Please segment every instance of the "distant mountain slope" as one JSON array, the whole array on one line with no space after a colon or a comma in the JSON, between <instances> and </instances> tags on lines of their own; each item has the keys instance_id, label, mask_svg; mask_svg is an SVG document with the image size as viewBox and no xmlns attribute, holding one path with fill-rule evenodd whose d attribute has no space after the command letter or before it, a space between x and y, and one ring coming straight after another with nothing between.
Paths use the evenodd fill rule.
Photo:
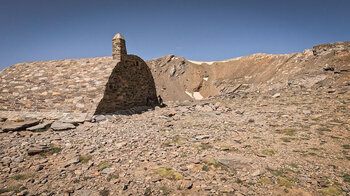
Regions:
<instances>
[{"instance_id":1,"label":"distant mountain slope","mask_svg":"<svg viewBox=\"0 0 350 196\"><path fill-rule=\"evenodd\" d=\"M220 95L231 95L235 91L243 93L246 92L269 92L273 93L284 89L297 88L310 88L325 87L329 88L349 85L350 77L350 42L336 42L338 43L324 44L314 46L312 50L306 50L301 53L296 53L285 55L255 54L248 56L231 59L225 61L209 62L191 61L184 58L171 55L147 61L155 79L158 93L166 100L182 100L194 98L199 99L206 97Z\"/></svg>"}]
</instances>

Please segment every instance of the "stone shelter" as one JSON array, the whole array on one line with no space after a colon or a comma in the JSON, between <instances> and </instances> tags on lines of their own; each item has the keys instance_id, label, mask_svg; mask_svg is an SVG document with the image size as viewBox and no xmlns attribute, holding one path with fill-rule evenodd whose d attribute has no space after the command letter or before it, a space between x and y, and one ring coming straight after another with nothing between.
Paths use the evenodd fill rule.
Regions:
<instances>
[{"instance_id":1,"label":"stone shelter","mask_svg":"<svg viewBox=\"0 0 350 196\"><path fill-rule=\"evenodd\" d=\"M20 63L4 69L0 73L0 111L17 111L40 112L86 113L90 116L96 114L112 113L121 110L129 109L138 106L153 106L158 104L154 80L151 72L146 63L139 57L135 55L128 55L126 49L125 40L119 32L112 40L112 51L113 57L103 57L83 59L78 59L47 61Z\"/></svg>"}]
</instances>

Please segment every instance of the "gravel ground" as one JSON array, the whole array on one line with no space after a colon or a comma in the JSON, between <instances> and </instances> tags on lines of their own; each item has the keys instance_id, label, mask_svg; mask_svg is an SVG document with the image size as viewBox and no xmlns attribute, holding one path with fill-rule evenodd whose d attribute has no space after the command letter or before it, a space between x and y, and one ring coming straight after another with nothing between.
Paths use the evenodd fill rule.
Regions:
<instances>
[{"instance_id":1,"label":"gravel ground","mask_svg":"<svg viewBox=\"0 0 350 196\"><path fill-rule=\"evenodd\" d=\"M188 195L350 195L350 93L328 92L324 90L298 92L281 92L279 96L255 94L231 99L214 99L198 102L168 103L168 107L148 111L141 114L127 115L112 115L100 116L98 122L89 122L79 123L76 128L63 131L55 131L51 129L36 131L13 131L0 133L0 194L5 195Z\"/></svg>"}]
</instances>

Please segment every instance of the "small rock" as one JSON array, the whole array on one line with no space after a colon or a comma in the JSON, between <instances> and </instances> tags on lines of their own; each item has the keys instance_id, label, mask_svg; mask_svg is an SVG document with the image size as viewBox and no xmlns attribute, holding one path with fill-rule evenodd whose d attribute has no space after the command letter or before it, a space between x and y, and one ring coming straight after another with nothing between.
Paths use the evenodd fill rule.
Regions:
<instances>
[{"instance_id":1,"label":"small rock","mask_svg":"<svg viewBox=\"0 0 350 196\"><path fill-rule=\"evenodd\" d=\"M107 120L107 118L103 115L97 115L92 117L92 122L101 122Z\"/></svg>"},{"instance_id":2,"label":"small rock","mask_svg":"<svg viewBox=\"0 0 350 196\"><path fill-rule=\"evenodd\" d=\"M235 111L236 114L243 115L244 113L244 111L237 111L239 110Z\"/></svg>"},{"instance_id":3,"label":"small rock","mask_svg":"<svg viewBox=\"0 0 350 196\"><path fill-rule=\"evenodd\" d=\"M202 107L201 105L196 105L194 109L196 110L194 111L199 111L203 108Z\"/></svg>"},{"instance_id":4,"label":"small rock","mask_svg":"<svg viewBox=\"0 0 350 196\"><path fill-rule=\"evenodd\" d=\"M112 168L106 168L102 170L101 173L104 174L108 174L114 171L113 170Z\"/></svg>"},{"instance_id":5,"label":"small rock","mask_svg":"<svg viewBox=\"0 0 350 196\"><path fill-rule=\"evenodd\" d=\"M183 109L179 112L184 113L188 113L190 110L186 108Z\"/></svg>"},{"instance_id":6,"label":"small rock","mask_svg":"<svg viewBox=\"0 0 350 196\"><path fill-rule=\"evenodd\" d=\"M203 106L200 110L200 111L205 112L210 112L214 111L214 109L208 105Z\"/></svg>"},{"instance_id":7,"label":"small rock","mask_svg":"<svg viewBox=\"0 0 350 196\"><path fill-rule=\"evenodd\" d=\"M39 165L35 167L35 171L39 171L43 169L45 167L43 165Z\"/></svg>"},{"instance_id":8,"label":"small rock","mask_svg":"<svg viewBox=\"0 0 350 196\"><path fill-rule=\"evenodd\" d=\"M39 183L44 184L48 182L48 180L46 179L43 180Z\"/></svg>"},{"instance_id":9,"label":"small rock","mask_svg":"<svg viewBox=\"0 0 350 196\"><path fill-rule=\"evenodd\" d=\"M303 110L302 112L307 115L311 114L312 112L309 110Z\"/></svg>"},{"instance_id":10,"label":"small rock","mask_svg":"<svg viewBox=\"0 0 350 196\"><path fill-rule=\"evenodd\" d=\"M246 158L239 155L237 155L230 157L219 158L216 160L222 164L232 169L238 169L247 168L251 167L251 160Z\"/></svg>"},{"instance_id":11,"label":"small rock","mask_svg":"<svg viewBox=\"0 0 350 196\"><path fill-rule=\"evenodd\" d=\"M220 190L219 188L220 192L225 193L229 193L234 192L234 189L231 187L223 186L225 187L221 187Z\"/></svg>"},{"instance_id":12,"label":"small rock","mask_svg":"<svg viewBox=\"0 0 350 196\"><path fill-rule=\"evenodd\" d=\"M200 160L193 160L192 162L195 164L199 164L200 162Z\"/></svg>"},{"instance_id":13,"label":"small rock","mask_svg":"<svg viewBox=\"0 0 350 196\"><path fill-rule=\"evenodd\" d=\"M335 70L334 67L324 67L323 70L326 71L334 71Z\"/></svg>"},{"instance_id":14,"label":"small rock","mask_svg":"<svg viewBox=\"0 0 350 196\"><path fill-rule=\"evenodd\" d=\"M127 142L119 142L121 143L117 143L115 146L118 148L120 148L127 145Z\"/></svg>"},{"instance_id":15,"label":"small rock","mask_svg":"<svg viewBox=\"0 0 350 196\"><path fill-rule=\"evenodd\" d=\"M39 146L33 146L29 147L28 151L27 151L30 156L44 152L48 151L50 149L46 146L40 145L41 146L37 145Z\"/></svg>"},{"instance_id":16,"label":"small rock","mask_svg":"<svg viewBox=\"0 0 350 196\"><path fill-rule=\"evenodd\" d=\"M250 174L253 176L258 176L262 174L262 172L258 169L254 171Z\"/></svg>"},{"instance_id":17,"label":"small rock","mask_svg":"<svg viewBox=\"0 0 350 196\"><path fill-rule=\"evenodd\" d=\"M210 135L198 135L200 136L196 136L195 139L197 140L201 140L210 138Z\"/></svg>"},{"instance_id":18,"label":"small rock","mask_svg":"<svg viewBox=\"0 0 350 196\"><path fill-rule=\"evenodd\" d=\"M331 93L333 93L337 91L334 89L330 89L326 92Z\"/></svg>"},{"instance_id":19,"label":"small rock","mask_svg":"<svg viewBox=\"0 0 350 196\"><path fill-rule=\"evenodd\" d=\"M218 108L223 105L219 102L217 102L213 105L217 108Z\"/></svg>"},{"instance_id":20,"label":"small rock","mask_svg":"<svg viewBox=\"0 0 350 196\"><path fill-rule=\"evenodd\" d=\"M130 184L125 183L123 186L123 190L127 190L129 185Z\"/></svg>"},{"instance_id":21,"label":"small rock","mask_svg":"<svg viewBox=\"0 0 350 196\"><path fill-rule=\"evenodd\" d=\"M113 179L109 182L112 184L116 184L120 182L120 179Z\"/></svg>"},{"instance_id":22,"label":"small rock","mask_svg":"<svg viewBox=\"0 0 350 196\"><path fill-rule=\"evenodd\" d=\"M176 72L176 67L174 66L169 70L170 72L170 77L173 77Z\"/></svg>"},{"instance_id":23,"label":"small rock","mask_svg":"<svg viewBox=\"0 0 350 196\"><path fill-rule=\"evenodd\" d=\"M28 195L29 192L26 190L24 190L22 191L18 193L17 192L17 196L23 196Z\"/></svg>"},{"instance_id":24,"label":"small rock","mask_svg":"<svg viewBox=\"0 0 350 196\"><path fill-rule=\"evenodd\" d=\"M182 102L177 102L175 103L175 107L184 106L188 106L192 105L192 102L188 100L186 100Z\"/></svg>"},{"instance_id":25,"label":"small rock","mask_svg":"<svg viewBox=\"0 0 350 196\"><path fill-rule=\"evenodd\" d=\"M190 181L187 180L183 182L183 187L186 189L192 189L193 185L193 183L194 182Z\"/></svg>"},{"instance_id":26,"label":"small rock","mask_svg":"<svg viewBox=\"0 0 350 196\"><path fill-rule=\"evenodd\" d=\"M69 167L71 165L79 163L80 161L79 157L75 157L71 159L65 164L64 168L65 167Z\"/></svg>"},{"instance_id":27,"label":"small rock","mask_svg":"<svg viewBox=\"0 0 350 196\"><path fill-rule=\"evenodd\" d=\"M164 115L162 116L171 117L176 115L176 111L172 110L173 111L168 111L162 114Z\"/></svg>"},{"instance_id":28,"label":"small rock","mask_svg":"<svg viewBox=\"0 0 350 196\"><path fill-rule=\"evenodd\" d=\"M151 180L153 183L158 182L162 180L161 178L157 176L153 176L151 179Z\"/></svg>"},{"instance_id":29,"label":"small rock","mask_svg":"<svg viewBox=\"0 0 350 196\"><path fill-rule=\"evenodd\" d=\"M99 192L90 190L76 190L78 191L74 191L74 195L79 196L100 196Z\"/></svg>"},{"instance_id":30,"label":"small rock","mask_svg":"<svg viewBox=\"0 0 350 196\"><path fill-rule=\"evenodd\" d=\"M214 110L218 109L217 108L216 106L211 103L210 102L208 106Z\"/></svg>"},{"instance_id":31,"label":"small rock","mask_svg":"<svg viewBox=\"0 0 350 196\"><path fill-rule=\"evenodd\" d=\"M282 95L279 93L274 94L272 97L274 98L278 98Z\"/></svg>"}]
</instances>

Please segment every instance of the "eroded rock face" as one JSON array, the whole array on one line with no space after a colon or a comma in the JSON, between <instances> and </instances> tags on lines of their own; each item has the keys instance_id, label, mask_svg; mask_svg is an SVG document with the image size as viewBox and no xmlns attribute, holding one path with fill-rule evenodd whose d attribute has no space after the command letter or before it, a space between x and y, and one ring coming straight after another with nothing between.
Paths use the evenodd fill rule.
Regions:
<instances>
[{"instance_id":1,"label":"eroded rock face","mask_svg":"<svg viewBox=\"0 0 350 196\"><path fill-rule=\"evenodd\" d=\"M312 50L308 49L300 53L287 54L283 55L257 54L221 61L214 61L210 62L200 61L193 61L171 55L147 61L147 63L151 69L157 88L157 93L161 95L165 101L200 100L198 99L224 95L230 98L237 96L245 96L245 94L255 92L270 92L272 95L282 90L291 89L298 89L302 88L306 89L333 86L345 86L350 79L350 42L336 42L338 43L322 44L314 46ZM193 95L201 95L197 97Z\"/></svg>"},{"instance_id":2,"label":"eroded rock face","mask_svg":"<svg viewBox=\"0 0 350 196\"><path fill-rule=\"evenodd\" d=\"M350 48L350 42L336 42L334 43L320 44L313 47L312 51L315 56L323 55L331 53L334 54L344 51L348 51Z\"/></svg>"}]
</instances>

